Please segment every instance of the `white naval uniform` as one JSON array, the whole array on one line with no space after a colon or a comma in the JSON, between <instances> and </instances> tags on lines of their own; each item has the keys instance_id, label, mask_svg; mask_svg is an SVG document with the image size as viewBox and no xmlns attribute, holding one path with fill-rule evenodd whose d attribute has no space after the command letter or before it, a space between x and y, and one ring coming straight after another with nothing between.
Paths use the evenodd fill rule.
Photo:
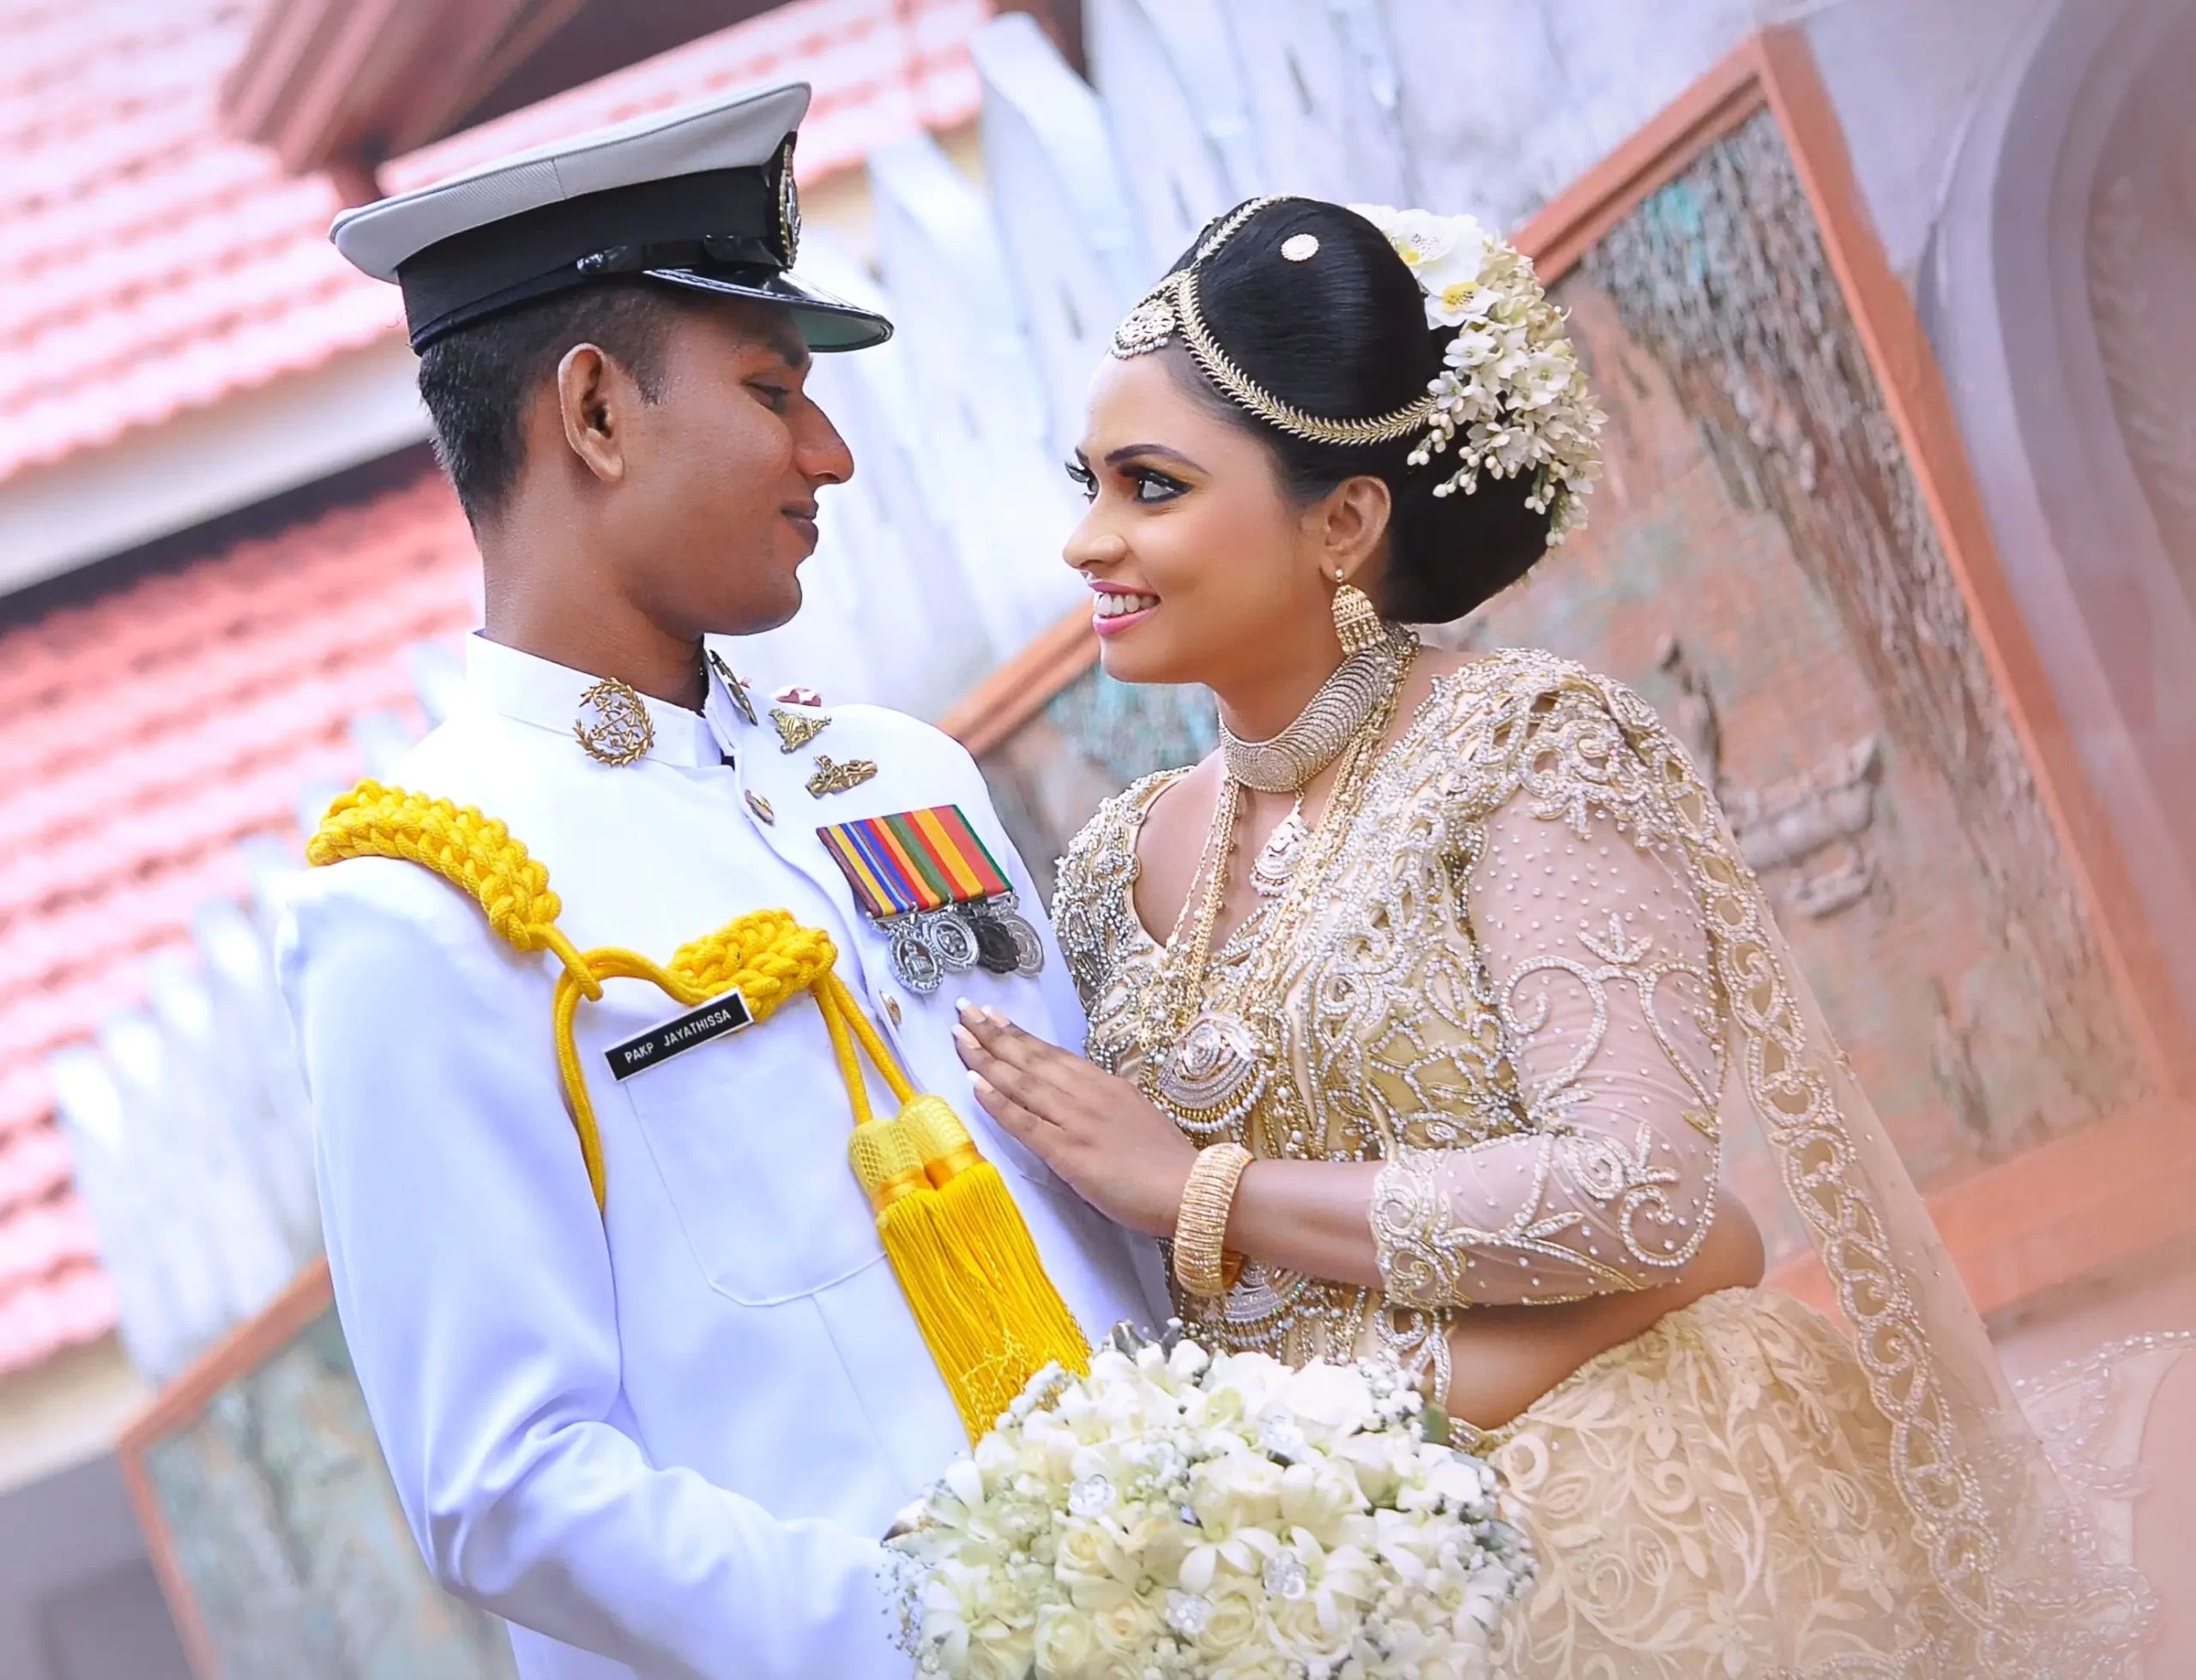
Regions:
<instances>
[{"instance_id":1,"label":"white naval uniform","mask_svg":"<svg viewBox=\"0 0 2196 1680\"><path fill-rule=\"evenodd\" d=\"M507 1619L526 1679L907 1676L875 1572L890 1518L968 1445L950 1399L905 1304L845 1154L850 1110L812 1000L615 1082L603 1051L684 1011L643 982L609 981L605 1001L579 1006L577 1040L603 1141L608 1213L599 1217L558 1081L550 1015L556 959L516 954L491 932L478 905L419 865L369 858L306 872L288 905L281 967L317 1110L323 1219L341 1323L404 1510L437 1581ZM781 906L837 942L840 966L918 1085L953 1102L1022 1205L1053 1279L1093 1340L1122 1320L1154 1324L1167 1310L1156 1249L1098 1216L975 1106L950 1037L956 995L991 1004L1046 1039L1079 1048L1084 1021L1049 928L1040 978L958 972L926 1000L902 987L814 830L821 823L957 803L1042 926L1037 898L966 751L927 725L872 707L824 708L830 726L796 753L741 715L715 674L703 715L649 701L655 743L640 762L616 768L590 759L572 731L589 677L474 637L464 702L394 780L500 818L546 867L575 946L622 945L656 958L752 909ZM866 785L819 798L805 789L817 754L878 765Z\"/></svg>"}]
</instances>

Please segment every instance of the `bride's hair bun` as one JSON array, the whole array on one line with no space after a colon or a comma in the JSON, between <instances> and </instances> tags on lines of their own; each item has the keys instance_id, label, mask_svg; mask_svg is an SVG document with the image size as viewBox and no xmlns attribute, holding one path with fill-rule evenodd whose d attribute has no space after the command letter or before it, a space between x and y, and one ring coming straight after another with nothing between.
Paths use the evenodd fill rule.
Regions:
<instances>
[{"instance_id":1,"label":"bride's hair bun","mask_svg":"<svg viewBox=\"0 0 2196 1680\"><path fill-rule=\"evenodd\" d=\"M1422 400L1442 375L1458 326L1429 325L1428 294L1387 232L1356 211L1322 201L1285 197L1255 209L1216 244L1210 228L1169 273L1196 268L1195 305L1217 347L1263 392L1309 417L1390 416ZM1274 452L1289 491L1309 502L1355 475L1376 476L1389 485L1393 505L1390 560L1379 604L1385 616L1409 623L1439 623L1461 617L1523 576L1548 548L1563 504L1531 471L1501 479L1482 472L1469 491L1441 488L1457 476L1456 451L1424 456L1428 428L1375 443L1313 441L1284 430L1232 399L1204 376L1187 382L1233 421L1257 432Z\"/></svg>"}]
</instances>

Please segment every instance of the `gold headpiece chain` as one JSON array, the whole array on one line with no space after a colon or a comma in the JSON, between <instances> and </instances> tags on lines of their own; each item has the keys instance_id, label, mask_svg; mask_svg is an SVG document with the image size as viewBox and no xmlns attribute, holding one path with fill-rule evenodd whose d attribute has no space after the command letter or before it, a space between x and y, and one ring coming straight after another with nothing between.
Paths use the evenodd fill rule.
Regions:
<instances>
[{"instance_id":1,"label":"gold headpiece chain","mask_svg":"<svg viewBox=\"0 0 2196 1680\"><path fill-rule=\"evenodd\" d=\"M1399 441L1427 428L1439 399L1430 391L1391 413L1362 418L1331 419L1316 416L1266 390L1238 365L1219 343L1203 315L1198 293L1197 270L1258 213L1292 196L1282 194L1249 200L1224 219L1199 248L1191 262L1164 279L1133 308L1116 332L1111 353L1124 360L1160 350L1178 335L1206 378L1234 402L1286 434L1329 447L1363 447Z\"/></svg>"}]
</instances>

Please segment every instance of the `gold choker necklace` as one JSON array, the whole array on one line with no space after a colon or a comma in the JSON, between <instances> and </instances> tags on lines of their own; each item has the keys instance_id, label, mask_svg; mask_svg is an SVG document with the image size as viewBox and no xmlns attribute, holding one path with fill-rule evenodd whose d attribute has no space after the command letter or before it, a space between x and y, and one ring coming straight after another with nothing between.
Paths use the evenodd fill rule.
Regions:
<instances>
[{"instance_id":1,"label":"gold choker necklace","mask_svg":"<svg viewBox=\"0 0 2196 1680\"><path fill-rule=\"evenodd\" d=\"M1332 762L1381 708L1403 680L1418 646L1415 637L1401 629L1385 626L1385 633L1370 647L1348 653L1297 718L1274 736L1264 741L1246 742L1235 736L1222 720L1220 730L1224 767L1233 780L1262 792L1279 793L1297 792Z\"/></svg>"}]
</instances>

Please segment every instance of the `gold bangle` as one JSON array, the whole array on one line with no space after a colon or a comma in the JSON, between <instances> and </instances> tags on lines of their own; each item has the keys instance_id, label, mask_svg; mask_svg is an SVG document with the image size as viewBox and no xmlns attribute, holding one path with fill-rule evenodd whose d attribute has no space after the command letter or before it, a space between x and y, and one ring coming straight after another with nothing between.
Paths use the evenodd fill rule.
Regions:
<instances>
[{"instance_id":1,"label":"gold bangle","mask_svg":"<svg viewBox=\"0 0 2196 1680\"><path fill-rule=\"evenodd\" d=\"M1190 1295L1208 1298L1223 1295L1228 1286L1223 1249L1228 1217L1241 1176L1253 1158L1249 1149L1233 1142L1213 1145L1201 1151L1186 1182L1178 1213L1173 1256L1175 1280Z\"/></svg>"}]
</instances>

